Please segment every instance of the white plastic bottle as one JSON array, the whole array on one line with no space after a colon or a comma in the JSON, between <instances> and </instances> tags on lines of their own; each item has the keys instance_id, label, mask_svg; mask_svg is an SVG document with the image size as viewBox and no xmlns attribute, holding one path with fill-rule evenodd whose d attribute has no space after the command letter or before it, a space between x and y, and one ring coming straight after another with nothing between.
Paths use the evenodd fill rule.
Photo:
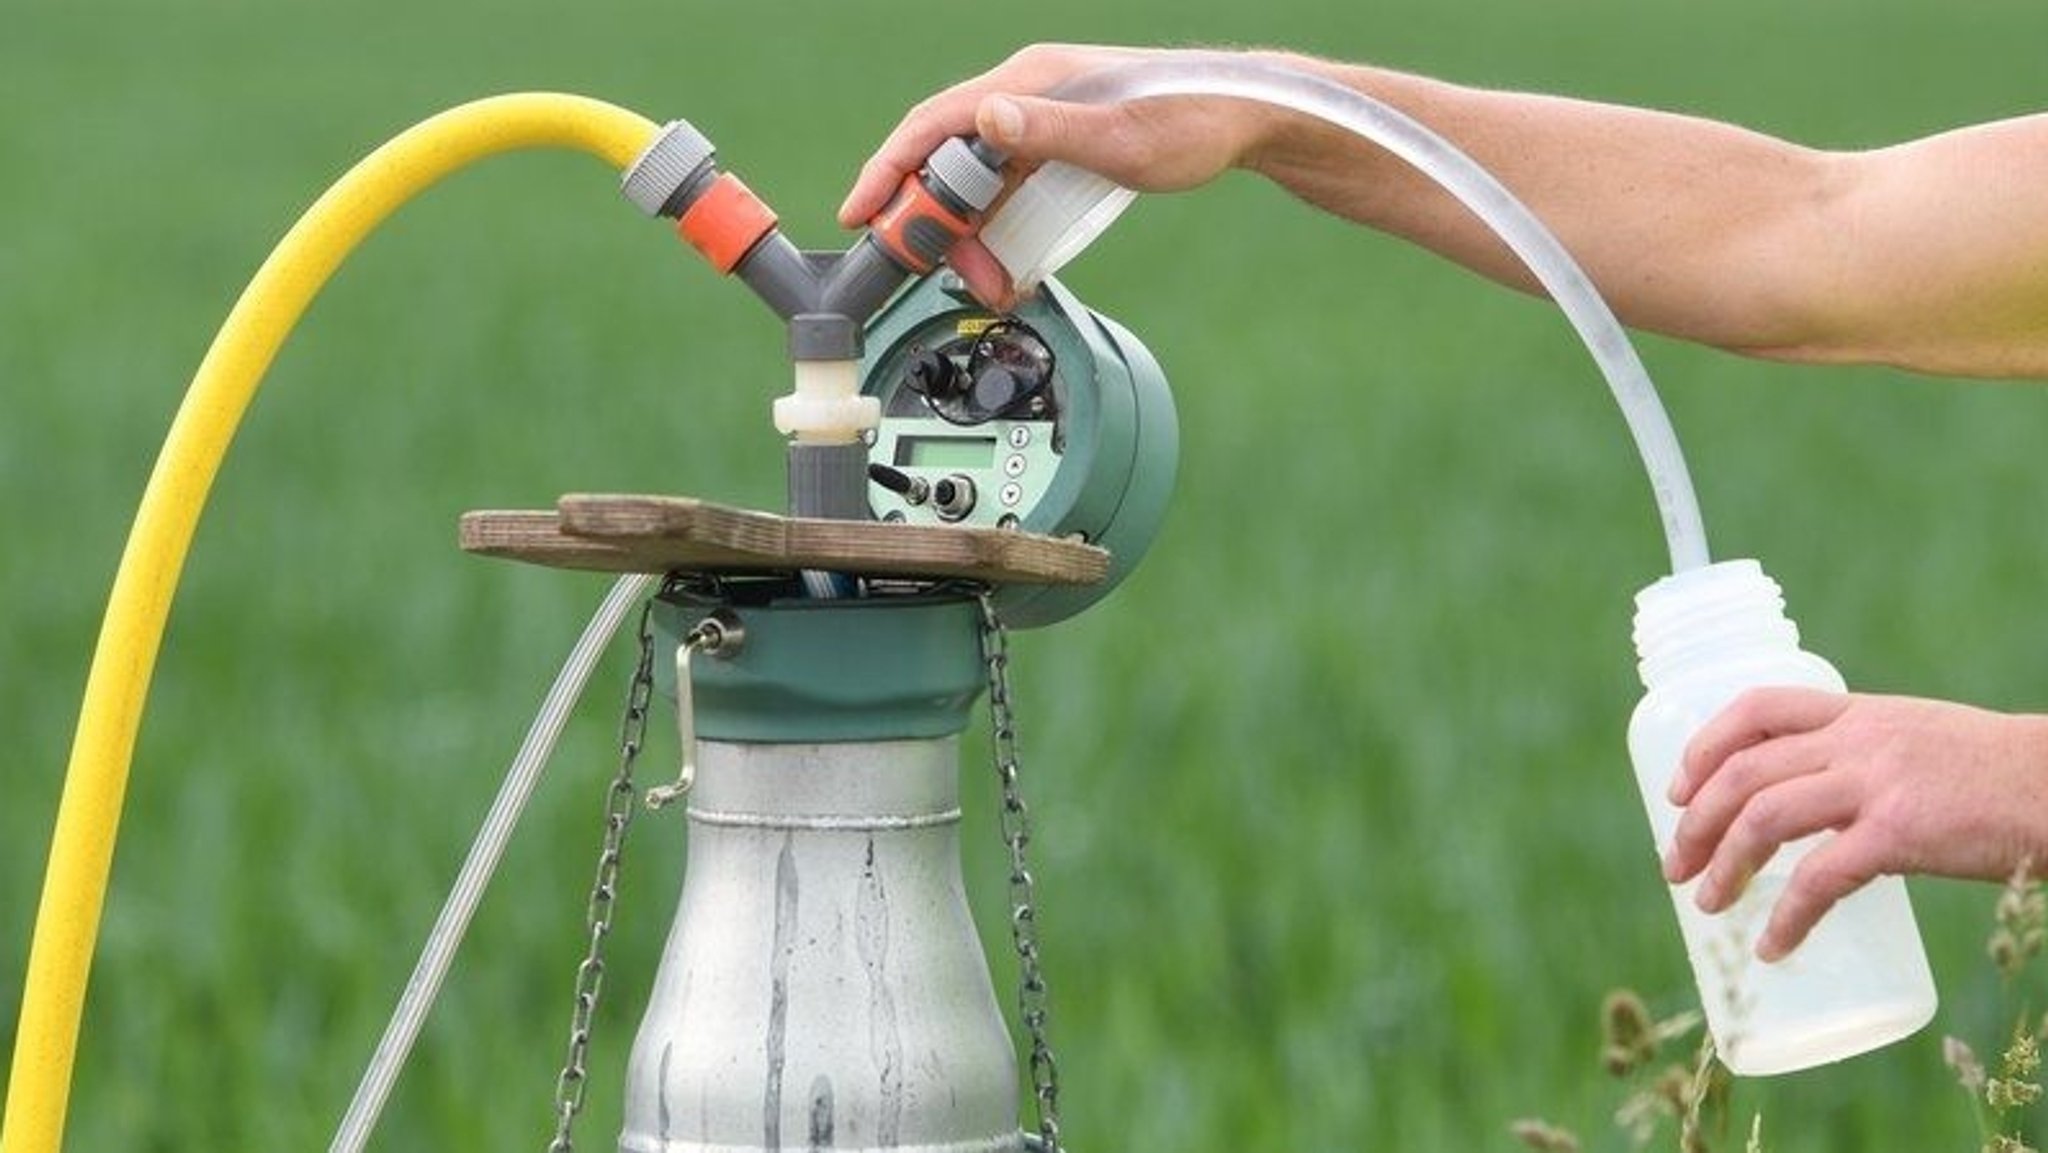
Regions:
<instances>
[{"instance_id":1,"label":"white plastic bottle","mask_svg":"<svg viewBox=\"0 0 2048 1153\"><path fill-rule=\"evenodd\" d=\"M1757 873L1733 907L1710 917L1693 904L1696 880L1671 889L1706 1018L1722 1061L1738 1075L1766 1075L1802 1069L1852 1056L1900 1039L1930 1021L1936 1009L1935 988L1902 880L1881 877L1832 908L1792 954L1770 965L1755 958L1754 945L1794 867L1804 854L1833 834L1824 832L1786 845ZM1629 747L1660 856L1669 850L1682 811L1667 800L1667 791L1691 735L1745 689L1760 686L1799 686L1844 692L1841 675L1823 659L1800 648L1797 627L1785 614L1780 587L1751 559L1709 565L1662 579L1638 594L1635 630L1640 675L1647 691L1629 725Z\"/></svg>"}]
</instances>

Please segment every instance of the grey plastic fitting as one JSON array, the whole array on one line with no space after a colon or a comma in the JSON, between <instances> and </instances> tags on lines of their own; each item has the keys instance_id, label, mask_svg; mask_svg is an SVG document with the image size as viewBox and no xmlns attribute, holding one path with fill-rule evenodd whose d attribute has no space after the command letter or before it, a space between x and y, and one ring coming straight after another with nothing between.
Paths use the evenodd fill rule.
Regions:
<instances>
[{"instance_id":1,"label":"grey plastic fitting","mask_svg":"<svg viewBox=\"0 0 2048 1153\"><path fill-rule=\"evenodd\" d=\"M788 325L788 353L792 361L834 361L859 359L863 350L861 326L849 316L838 312L807 312L791 316Z\"/></svg>"},{"instance_id":2,"label":"grey plastic fitting","mask_svg":"<svg viewBox=\"0 0 2048 1153\"><path fill-rule=\"evenodd\" d=\"M907 277L904 269L875 242L871 235L864 235L833 262L823 285L819 306L821 310L835 312L863 320L873 315L902 285Z\"/></svg>"},{"instance_id":3,"label":"grey plastic fitting","mask_svg":"<svg viewBox=\"0 0 2048 1153\"><path fill-rule=\"evenodd\" d=\"M778 228L763 237L733 271L777 316L788 319L803 313L818 311L817 302L823 269L817 258L798 249Z\"/></svg>"},{"instance_id":4,"label":"grey plastic fitting","mask_svg":"<svg viewBox=\"0 0 2048 1153\"><path fill-rule=\"evenodd\" d=\"M936 186L933 191L942 191L960 203L959 207L965 211L978 212L987 208L1001 192L1003 185L1000 163L991 164L976 153L973 145L965 138L953 137L946 140L927 160L926 169Z\"/></svg>"},{"instance_id":5,"label":"grey plastic fitting","mask_svg":"<svg viewBox=\"0 0 2048 1153\"><path fill-rule=\"evenodd\" d=\"M685 120L669 121L627 170L621 180L621 192L647 216L679 217L715 175L715 148L705 136Z\"/></svg>"}]
</instances>

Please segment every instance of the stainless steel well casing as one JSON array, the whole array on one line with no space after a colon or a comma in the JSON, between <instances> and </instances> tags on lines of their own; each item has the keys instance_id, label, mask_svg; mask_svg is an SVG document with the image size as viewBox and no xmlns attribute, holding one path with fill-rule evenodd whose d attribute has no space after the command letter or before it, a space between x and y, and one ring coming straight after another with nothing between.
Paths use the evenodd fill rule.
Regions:
<instances>
[{"instance_id":1,"label":"stainless steel well casing","mask_svg":"<svg viewBox=\"0 0 2048 1153\"><path fill-rule=\"evenodd\" d=\"M910 1150L919 1153L1016 1153L1019 1149L1015 1060L965 899L959 864L957 737L812 743L700 742L696 782L689 796L689 847L679 911L630 1060L621 1148L624 1153L704 1153L739 1150Z\"/></svg>"}]
</instances>

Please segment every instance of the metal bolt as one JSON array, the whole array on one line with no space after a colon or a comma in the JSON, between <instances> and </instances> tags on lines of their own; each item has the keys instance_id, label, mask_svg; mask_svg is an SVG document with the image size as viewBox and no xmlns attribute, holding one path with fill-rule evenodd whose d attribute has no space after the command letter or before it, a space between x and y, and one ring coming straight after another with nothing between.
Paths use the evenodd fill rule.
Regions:
<instances>
[{"instance_id":1,"label":"metal bolt","mask_svg":"<svg viewBox=\"0 0 2048 1153\"><path fill-rule=\"evenodd\" d=\"M745 627L741 619L729 609L721 607L700 620L692 631L691 639L695 639L697 650L712 657L729 658L738 654L745 642Z\"/></svg>"}]
</instances>

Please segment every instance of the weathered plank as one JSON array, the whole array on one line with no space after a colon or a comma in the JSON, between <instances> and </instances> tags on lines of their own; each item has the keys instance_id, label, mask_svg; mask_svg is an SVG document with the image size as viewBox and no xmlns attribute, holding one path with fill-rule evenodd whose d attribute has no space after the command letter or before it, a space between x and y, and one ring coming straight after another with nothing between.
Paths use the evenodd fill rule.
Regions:
<instances>
[{"instance_id":1,"label":"weathered plank","mask_svg":"<svg viewBox=\"0 0 2048 1153\"><path fill-rule=\"evenodd\" d=\"M995 583L1089 584L1101 581L1108 573L1109 553L1091 545L1012 530L794 518L680 497L574 494L561 498L556 511L475 511L461 517L459 537L464 551L555 567L617 572L821 570L896 577L959 577Z\"/></svg>"}]
</instances>

